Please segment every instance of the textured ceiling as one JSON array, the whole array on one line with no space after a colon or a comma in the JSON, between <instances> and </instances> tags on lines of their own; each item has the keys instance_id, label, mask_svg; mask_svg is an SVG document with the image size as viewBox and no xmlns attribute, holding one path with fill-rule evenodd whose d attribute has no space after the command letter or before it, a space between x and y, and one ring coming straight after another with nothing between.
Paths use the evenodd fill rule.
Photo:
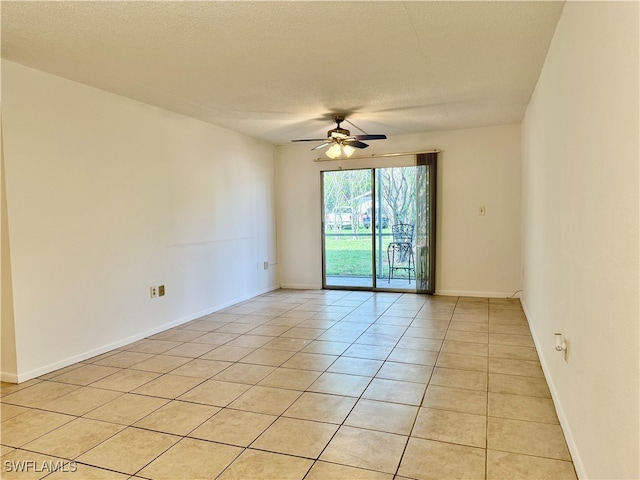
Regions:
<instances>
[{"instance_id":1,"label":"textured ceiling","mask_svg":"<svg viewBox=\"0 0 640 480\"><path fill-rule=\"evenodd\" d=\"M330 113L343 111L353 123L369 133L402 134L520 122L536 82L564 3L555 1L529 2L454 2L301 1L297 2L191 1L72 2L2 1L2 54L3 58L276 143L285 143L294 138L322 138L332 125Z\"/></svg>"}]
</instances>

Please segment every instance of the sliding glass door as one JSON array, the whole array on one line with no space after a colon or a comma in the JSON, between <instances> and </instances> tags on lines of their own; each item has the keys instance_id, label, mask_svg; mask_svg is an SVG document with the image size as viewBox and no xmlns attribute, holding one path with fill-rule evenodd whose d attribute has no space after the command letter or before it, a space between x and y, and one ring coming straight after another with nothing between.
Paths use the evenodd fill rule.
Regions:
<instances>
[{"instance_id":1,"label":"sliding glass door","mask_svg":"<svg viewBox=\"0 0 640 480\"><path fill-rule=\"evenodd\" d=\"M425 159L418 156L418 165L370 169L339 170L322 172L323 218L323 287L328 288L368 289L433 293L435 270L435 191L434 172ZM435 170L435 155L432 163Z\"/></svg>"}]
</instances>

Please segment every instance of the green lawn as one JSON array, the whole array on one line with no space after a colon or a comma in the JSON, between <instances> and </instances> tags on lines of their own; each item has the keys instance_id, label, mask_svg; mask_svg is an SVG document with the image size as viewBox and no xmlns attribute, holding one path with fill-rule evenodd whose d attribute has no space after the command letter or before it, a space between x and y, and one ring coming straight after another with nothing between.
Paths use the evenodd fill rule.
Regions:
<instances>
[{"instance_id":1,"label":"green lawn","mask_svg":"<svg viewBox=\"0 0 640 480\"><path fill-rule=\"evenodd\" d=\"M339 275L348 276L371 276L372 270L371 241L370 236L360 236L356 237L352 236L346 237L328 237L325 239L326 257L326 274L329 276L335 276Z\"/></svg>"},{"instance_id":2,"label":"green lawn","mask_svg":"<svg viewBox=\"0 0 640 480\"><path fill-rule=\"evenodd\" d=\"M372 274L372 252L370 231L362 228L357 234L349 230L343 230L340 232L344 236L334 236L328 235L325 238L326 266L326 272L327 276L363 276L370 277ZM387 267L386 245L391 240L390 236L384 236L382 240L383 250L383 276L388 272ZM388 234L391 230L385 229L383 233Z\"/></svg>"}]
</instances>

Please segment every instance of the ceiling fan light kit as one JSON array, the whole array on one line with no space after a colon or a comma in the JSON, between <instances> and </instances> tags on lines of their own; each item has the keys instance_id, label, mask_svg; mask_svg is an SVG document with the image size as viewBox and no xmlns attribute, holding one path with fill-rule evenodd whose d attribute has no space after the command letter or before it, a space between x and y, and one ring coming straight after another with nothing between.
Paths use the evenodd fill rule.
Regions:
<instances>
[{"instance_id":1,"label":"ceiling fan light kit","mask_svg":"<svg viewBox=\"0 0 640 480\"><path fill-rule=\"evenodd\" d=\"M344 145L343 144L342 149L344 153L347 157L351 157L355 151L355 149L349 145Z\"/></svg>"},{"instance_id":2,"label":"ceiling fan light kit","mask_svg":"<svg viewBox=\"0 0 640 480\"><path fill-rule=\"evenodd\" d=\"M340 127L340 125L345 119L345 114L336 114L332 115L333 121L337 124L336 128L329 130L326 139L313 139L291 140L294 142L301 142L305 141L318 142L324 142L311 149L316 150L332 145L325 153L326 156L332 159L340 157L344 154L347 158L354 154L356 148L363 149L369 146L361 140L372 140L387 139L386 135L379 134L371 135L363 131L364 135L351 135L349 130Z\"/></svg>"},{"instance_id":3,"label":"ceiling fan light kit","mask_svg":"<svg viewBox=\"0 0 640 480\"><path fill-rule=\"evenodd\" d=\"M342 149L340 144L338 143L334 143L330 148L326 150L325 154L330 158L334 159L339 157L342 153Z\"/></svg>"},{"instance_id":4,"label":"ceiling fan light kit","mask_svg":"<svg viewBox=\"0 0 640 480\"><path fill-rule=\"evenodd\" d=\"M340 158L343 154L347 157L351 157L355 151L355 149L349 145L345 145L340 143L334 143L325 153L326 156L332 159Z\"/></svg>"}]
</instances>

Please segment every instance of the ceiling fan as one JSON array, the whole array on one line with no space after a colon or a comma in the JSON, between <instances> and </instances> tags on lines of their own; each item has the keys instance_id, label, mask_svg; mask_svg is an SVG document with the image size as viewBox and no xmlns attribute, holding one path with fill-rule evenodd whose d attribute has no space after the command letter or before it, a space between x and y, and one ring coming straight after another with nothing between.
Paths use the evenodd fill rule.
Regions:
<instances>
[{"instance_id":1,"label":"ceiling fan","mask_svg":"<svg viewBox=\"0 0 640 480\"><path fill-rule=\"evenodd\" d=\"M329 158L338 158L343 152L348 158L354 153L356 148L363 149L369 146L361 140L370 140L387 139L386 135L380 134L367 134L352 123L345 119L345 114L334 114L331 119L337 124L336 128L332 129L327 132L327 138L317 139L310 139L292 140L292 142L324 142L310 150L317 150L332 145L325 153ZM350 131L341 127L340 124L345 121L362 131L364 135L351 135Z\"/></svg>"}]
</instances>

